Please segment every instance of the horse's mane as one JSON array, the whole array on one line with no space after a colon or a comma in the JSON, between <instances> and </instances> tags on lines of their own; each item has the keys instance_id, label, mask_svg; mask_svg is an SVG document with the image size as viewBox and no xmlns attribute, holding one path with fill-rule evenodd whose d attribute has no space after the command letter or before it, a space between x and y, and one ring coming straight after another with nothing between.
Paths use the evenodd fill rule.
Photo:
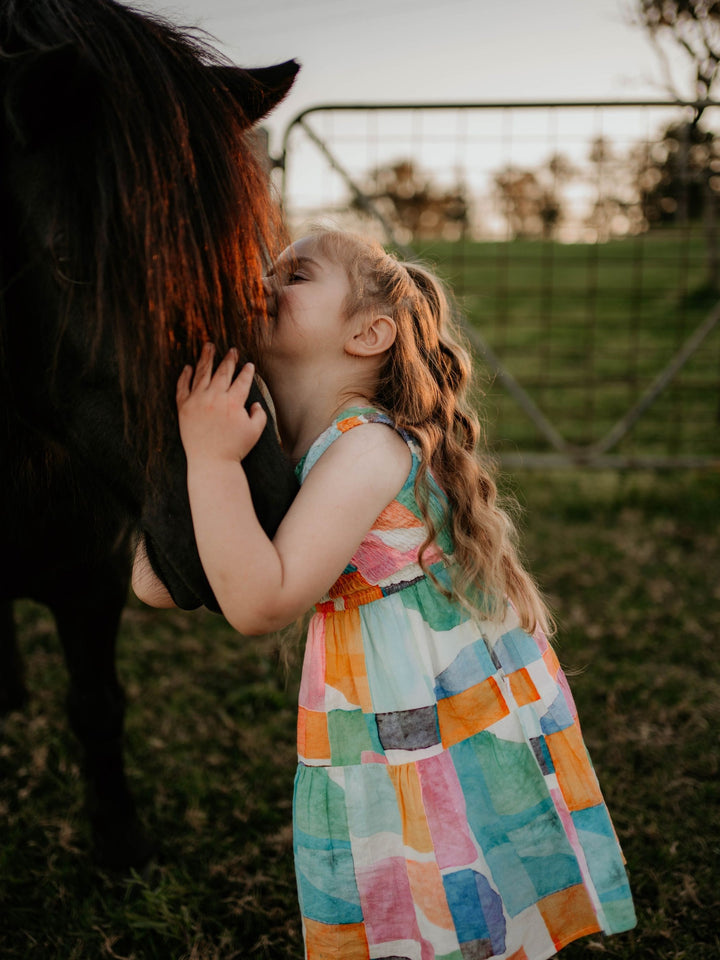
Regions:
<instances>
[{"instance_id":1,"label":"horse's mane","mask_svg":"<svg viewBox=\"0 0 720 960\"><path fill-rule=\"evenodd\" d=\"M173 406L174 383L182 364L196 355L201 343L210 338L222 349L234 343L252 353L255 330L266 319L260 277L281 240L280 222L269 194L266 173L245 133L249 123L233 90L243 72L230 67L196 32L181 30L159 18L109 0L0 0L0 60L13 66L13 90L5 96L9 124L33 92L22 87L39 84L33 67L39 62L62 78L62 98L53 100L52 77L44 78L42 92L46 112L41 132L54 186L43 190L40 201L46 206L49 244L64 302L59 313L68 322L84 321L97 358L106 353L101 345L112 337L129 422L147 438L150 464L158 457ZM247 100L247 76L242 79L242 95ZM18 130L26 119L16 116Z\"/></svg>"}]
</instances>

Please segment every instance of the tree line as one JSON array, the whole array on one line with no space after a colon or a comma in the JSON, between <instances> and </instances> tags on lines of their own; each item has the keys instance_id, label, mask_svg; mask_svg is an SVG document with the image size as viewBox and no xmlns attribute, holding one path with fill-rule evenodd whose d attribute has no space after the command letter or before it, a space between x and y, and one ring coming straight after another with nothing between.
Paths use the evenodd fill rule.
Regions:
<instances>
[{"instance_id":1,"label":"tree line","mask_svg":"<svg viewBox=\"0 0 720 960\"><path fill-rule=\"evenodd\" d=\"M609 138L597 137L591 143L583 168L556 152L536 166L507 166L491 175L491 191L496 210L504 222L508 239L556 239L569 218L579 219L588 234L601 241L677 224L711 223L717 219L720 200L720 139L698 122L682 120L668 126L655 143L633 145L628 151L620 152ZM440 237L455 239L467 235L474 220L472 191L460 180L450 188L442 187L412 159L403 159L372 169L364 180L363 193L407 239L416 240ZM569 184L585 183L588 207L582 215L572 211L566 196Z\"/></svg>"},{"instance_id":2,"label":"tree line","mask_svg":"<svg viewBox=\"0 0 720 960\"><path fill-rule=\"evenodd\" d=\"M558 152L533 167L508 166L492 174L491 193L509 238L555 239L572 215L566 196L568 185L584 180L592 199L581 220L589 235L601 241L677 225L703 224L708 248L709 280L718 287L720 272L717 233L720 199L720 141L705 119L720 78L720 2L716 0L627 0L625 16L630 25L644 31L657 56L664 93L675 99L695 102L690 112L661 131L655 143L638 144L621 154L608 138L598 137L592 142L582 170ZM450 188L440 187L413 159L402 159L370 170L362 191L408 241L437 237L456 239L467 235L473 221L473 197L462 179ZM680 78L670 52L682 50L686 70ZM352 206L362 209L356 200Z\"/></svg>"}]
</instances>

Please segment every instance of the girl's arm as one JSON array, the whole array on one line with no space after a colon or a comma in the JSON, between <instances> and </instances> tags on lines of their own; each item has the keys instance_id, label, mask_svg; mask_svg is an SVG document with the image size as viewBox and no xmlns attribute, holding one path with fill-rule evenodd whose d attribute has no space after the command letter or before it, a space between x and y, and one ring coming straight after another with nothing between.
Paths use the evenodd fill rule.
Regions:
<instances>
[{"instance_id":1,"label":"girl's arm","mask_svg":"<svg viewBox=\"0 0 720 960\"><path fill-rule=\"evenodd\" d=\"M144 536L140 536L135 551L132 574L132 588L138 598L145 603L153 607L166 608L175 606L173 599L166 587L155 573L150 563L147 555Z\"/></svg>"},{"instance_id":2,"label":"girl's arm","mask_svg":"<svg viewBox=\"0 0 720 960\"><path fill-rule=\"evenodd\" d=\"M271 632L293 621L326 593L340 574L381 511L397 494L407 477L410 465L410 453L401 438L388 428L374 423L356 428L334 442L311 471L272 541L266 536L255 515L246 477L240 461L257 442L267 418L259 404L247 411L244 406L254 371L247 364L233 382L237 354L231 351L212 376L212 350L204 350L190 387L192 368L185 368L178 384L178 404L181 433L188 461L188 488L198 551L206 574L225 617L242 634Z\"/></svg>"}]
</instances>

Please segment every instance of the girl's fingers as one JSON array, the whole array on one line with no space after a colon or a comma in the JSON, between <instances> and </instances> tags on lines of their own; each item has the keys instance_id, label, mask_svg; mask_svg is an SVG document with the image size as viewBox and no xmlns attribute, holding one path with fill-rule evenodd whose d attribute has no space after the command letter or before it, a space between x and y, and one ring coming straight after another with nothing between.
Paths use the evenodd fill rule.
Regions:
<instances>
[{"instance_id":1,"label":"girl's fingers","mask_svg":"<svg viewBox=\"0 0 720 960\"><path fill-rule=\"evenodd\" d=\"M231 386L230 389L236 399L240 401L244 404L247 399L253 379L255 368L252 363L246 363L241 369Z\"/></svg>"},{"instance_id":2,"label":"girl's fingers","mask_svg":"<svg viewBox=\"0 0 720 960\"><path fill-rule=\"evenodd\" d=\"M229 389L232 383L239 356L238 352L236 348L231 348L224 357L217 368L212 380L225 389Z\"/></svg>"},{"instance_id":3,"label":"girl's fingers","mask_svg":"<svg viewBox=\"0 0 720 960\"><path fill-rule=\"evenodd\" d=\"M251 407L249 411L249 417L250 423L254 430L252 434L253 440L252 439L253 447L261 435L267 422L267 414L265 410L259 402L255 402Z\"/></svg>"},{"instance_id":4,"label":"girl's fingers","mask_svg":"<svg viewBox=\"0 0 720 960\"><path fill-rule=\"evenodd\" d=\"M211 343L206 343L203 348L197 364L194 381L191 389L208 388L212 377L212 370L215 353L215 346Z\"/></svg>"},{"instance_id":5,"label":"girl's fingers","mask_svg":"<svg viewBox=\"0 0 720 960\"><path fill-rule=\"evenodd\" d=\"M238 350L232 347L223 358L213 374L213 367L216 351L214 344L206 342L199 357L191 386L189 381L192 374L191 367L187 385L189 393L201 389L207 389L214 383L224 389L228 389L230 387L238 359Z\"/></svg>"},{"instance_id":6,"label":"girl's fingers","mask_svg":"<svg viewBox=\"0 0 720 960\"><path fill-rule=\"evenodd\" d=\"M177 381L176 394L176 402L179 404L186 400L190 393L190 387L193 371L193 367L187 364L183 369Z\"/></svg>"}]
</instances>

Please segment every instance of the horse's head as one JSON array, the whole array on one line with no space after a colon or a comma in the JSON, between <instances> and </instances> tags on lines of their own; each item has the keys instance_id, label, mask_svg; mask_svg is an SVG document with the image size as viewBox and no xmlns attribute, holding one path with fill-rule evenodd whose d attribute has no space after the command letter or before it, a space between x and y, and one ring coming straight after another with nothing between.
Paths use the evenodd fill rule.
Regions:
<instances>
[{"instance_id":1,"label":"horse's head","mask_svg":"<svg viewBox=\"0 0 720 960\"><path fill-rule=\"evenodd\" d=\"M77 458L148 529L151 558L180 604L214 603L195 553L184 487L184 466L174 415L174 385L179 371L209 338L223 350L232 343L252 356L266 317L261 281L265 266L284 240L262 160L256 156L248 129L287 94L298 68L295 63L249 71L229 65L197 37L111 0L0 0L0 221L0 356L3 397L23 421ZM268 477L267 499L273 501L279 494Z\"/></svg>"}]
</instances>

